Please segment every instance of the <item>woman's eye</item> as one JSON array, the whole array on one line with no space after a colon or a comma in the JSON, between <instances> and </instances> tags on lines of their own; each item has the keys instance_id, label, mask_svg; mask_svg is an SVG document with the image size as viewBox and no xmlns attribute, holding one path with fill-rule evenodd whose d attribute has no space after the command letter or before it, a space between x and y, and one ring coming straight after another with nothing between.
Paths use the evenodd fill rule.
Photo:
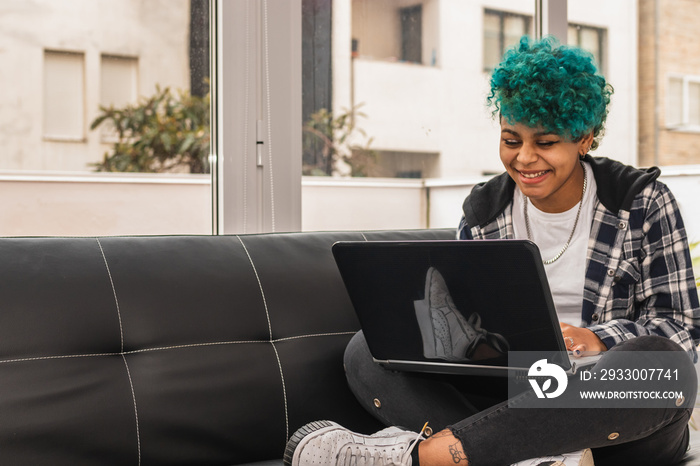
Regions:
<instances>
[{"instance_id":1,"label":"woman's eye","mask_svg":"<svg viewBox=\"0 0 700 466\"><path fill-rule=\"evenodd\" d=\"M537 144L542 147L549 147L555 144L557 142L555 141L538 141L538 143Z\"/></svg>"},{"instance_id":2,"label":"woman's eye","mask_svg":"<svg viewBox=\"0 0 700 466\"><path fill-rule=\"evenodd\" d=\"M519 144L520 143L518 140L510 139L504 139L504 143L508 146L515 146Z\"/></svg>"}]
</instances>

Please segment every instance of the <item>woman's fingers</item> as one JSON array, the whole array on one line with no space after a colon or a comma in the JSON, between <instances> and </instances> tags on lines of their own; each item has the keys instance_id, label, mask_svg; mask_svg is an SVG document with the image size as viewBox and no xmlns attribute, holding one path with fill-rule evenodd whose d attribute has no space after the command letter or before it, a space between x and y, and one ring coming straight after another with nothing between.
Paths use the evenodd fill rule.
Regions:
<instances>
[{"instance_id":1,"label":"woman's fingers","mask_svg":"<svg viewBox=\"0 0 700 466\"><path fill-rule=\"evenodd\" d=\"M587 347L585 343L581 343L583 344L578 344L573 347L572 350L574 357L580 357L584 355L587 350Z\"/></svg>"}]
</instances>

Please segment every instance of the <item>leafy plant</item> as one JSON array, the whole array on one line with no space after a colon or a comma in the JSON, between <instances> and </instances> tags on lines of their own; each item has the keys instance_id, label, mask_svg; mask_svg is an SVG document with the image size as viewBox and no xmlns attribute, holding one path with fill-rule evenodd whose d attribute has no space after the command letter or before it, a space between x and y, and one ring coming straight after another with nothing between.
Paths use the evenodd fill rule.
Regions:
<instances>
[{"instance_id":1,"label":"leafy plant","mask_svg":"<svg viewBox=\"0 0 700 466\"><path fill-rule=\"evenodd\" d=\"M157 85L155 95L141 99L137 105L128 105L124 108L100 107L100 114L91 124L92 131L104 124L103 130L108 135L113 134L116 139L110 152L105 153L102 162L91 164L97 171L124 172L176 172L205 173L209 171L209 94L201 98L180 90L175 96L168 87L162 89Z\"/></svg>"},{"instance_id":2,"label":"leafy plant","mask_svg":"<svg viewBox=\"0 0 700 466\"><path fill-rule=\"evenodd\" d=\"M358 105L349 110L345 110L335 118L329 110L322 108L313 114L303 127L303 175L330 175L343 172L345 167L349 167L351 176L368 176L372 168L376 165L377 153L370 149L371 139L369 139L363 147L352 143L361 136L364 140L367 134L355 125L355 119L367 116L357 111Z\"/></svg>"}]
</instances>

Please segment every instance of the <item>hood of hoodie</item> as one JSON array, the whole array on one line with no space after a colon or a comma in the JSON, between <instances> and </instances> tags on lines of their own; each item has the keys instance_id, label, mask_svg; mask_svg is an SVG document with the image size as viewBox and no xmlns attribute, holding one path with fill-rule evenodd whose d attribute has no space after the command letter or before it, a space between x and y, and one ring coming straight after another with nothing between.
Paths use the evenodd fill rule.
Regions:
<instances>
[{"instance_id":1,"label":"hood of hoodie","mask_svg":"<svg viewBox=\"0 0 700 466\"><path fill-rule=\"evenodd\" d=\"M644 187L658 178L661 170L657 167L638 169L608 158L586 155L584 161L591 166L597 186L597 196L600 201L607 209L616 214L621 210L629 210L634 198ZM476 185L463 203L463 211L467 225L478 225L482 227L496 219L512 201L515 187L515 183L507 173L503 173L484 183Z\"/></svg>"}]
</instances>

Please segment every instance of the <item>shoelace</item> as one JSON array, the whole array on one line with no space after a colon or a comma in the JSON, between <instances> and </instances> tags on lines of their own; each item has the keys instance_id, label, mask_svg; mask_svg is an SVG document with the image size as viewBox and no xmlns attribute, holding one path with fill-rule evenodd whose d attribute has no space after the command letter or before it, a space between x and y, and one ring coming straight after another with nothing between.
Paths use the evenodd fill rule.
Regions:
<instances>
[{"instance_id":1,"label":"shoelace","mask_svg":"<svg viewBox=\"0 0 700 466\"><path fill-rule=\"evenodd\" d=\"M493 347L499 351L503 352L507 352L509 347L508 343L503 336L497 333L493 333L489 332L481 327L481 319L479 315L475 312L469 317L468 321L472 326L476 332L482 334L488 342L492 344Z\"/></svg>"},{"instance_id":2,"label":"shoelace","mask_svg":"<svg viewBox=\"0 0 700 466\"><path fill-rule=\"evenodd\" d=\"M406 459L409 458L413 450L418 445L419 440L426 439L425 431L428 427L427 421L423 427L406 449L397 448L397 446L392 446L381 451L375 448L369 448L365 446L356 445L348 446L345 452L339 452L337 465L350 466L362 465L373 466L406 465ZM391 462L385 462L388 458Z\"/></svg>"}]
</instances>

